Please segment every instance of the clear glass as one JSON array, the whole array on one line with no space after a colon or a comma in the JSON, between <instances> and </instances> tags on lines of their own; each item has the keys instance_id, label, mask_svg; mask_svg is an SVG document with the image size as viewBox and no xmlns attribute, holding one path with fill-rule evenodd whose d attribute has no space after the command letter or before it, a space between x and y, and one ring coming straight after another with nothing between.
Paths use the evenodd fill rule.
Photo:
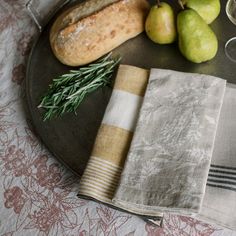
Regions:
<instances>
[{"instance_id":1,"label":"clear glass","mask_svg":"<svg viewBox=\"0 0 236 236\"><path fill-rule=\"evenodd\" d=\"M70 1L71 0L29 0L27 4L26 5L28 11L30 15L38 27L41 32L43 28L46 24L47 24L49 20L57 10Z\"/></svg>"},{"instance_id":2,"label":"clear glass","mask_svg":"<svg viewBox=\"0 0 236 236\"><path fill-rule=\"evenodd\" d=\"M232 61L236 63L236 34L235 37L232 38L227 41L225 45L225 52L228 58ZM236 0L228 0L226 6L226 13L229 19L232 23L236 25Z\"/></svg>"}]
</instances>

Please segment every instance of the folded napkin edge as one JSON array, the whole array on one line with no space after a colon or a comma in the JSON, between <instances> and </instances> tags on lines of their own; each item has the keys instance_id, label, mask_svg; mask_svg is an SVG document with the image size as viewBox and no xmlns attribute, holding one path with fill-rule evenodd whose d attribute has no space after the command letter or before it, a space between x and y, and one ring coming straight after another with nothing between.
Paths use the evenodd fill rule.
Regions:
<instances>
[{"instance_id":1,"label":"folded napkin edge","mask_svg":"<svg viewBox=\"0 0 236 236\"><path fill-rule=\"evenodd\" d=\"M122 209L126 209L125 210L129 209L128 211L132 212L138 215L144 215L151 218L151 217L158 216L161 214L164 215L164 213L177 213L179 214L181 209L181 215L188 216L194 216L199 213L200 209L201 208L197 209L179 208L170 208L166 207L154 206L142 205L128 202L123 200L119 200L115 198L113 198L112 201L112 203ZM142 206L144 207L141 213L140 206Z\"/></svg>"}]
</instances>

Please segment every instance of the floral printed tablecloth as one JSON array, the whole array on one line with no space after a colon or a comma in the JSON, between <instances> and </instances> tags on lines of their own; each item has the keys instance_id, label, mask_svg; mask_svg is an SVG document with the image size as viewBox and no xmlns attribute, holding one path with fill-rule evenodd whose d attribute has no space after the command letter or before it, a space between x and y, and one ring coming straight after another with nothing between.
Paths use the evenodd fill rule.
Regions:
<instances>
[{"instance_id":1,"label":"floral printed tablecloth","mask_svg":"<svg viewBox=\"0 0 236 236\"><path fill-rule=\"evenodd\" d=\"M196 235L207 236L234 236L236 232L222 229L187 217L170 215L165 218L163 228L153 227L137 217L117 211L100 204L76 198L79 179L54 159L34 135L27 124L27 115L25 111L25 101L23 85L27 60L34 36L38 31L28 15L25 6L26 0L0 0L0 236L55 235L81 236L94 235L105 235L113 236L117 235L136 236L152 236L157 235L170 236L174 235L179 236Z\"/></svg>"}]
</instances>

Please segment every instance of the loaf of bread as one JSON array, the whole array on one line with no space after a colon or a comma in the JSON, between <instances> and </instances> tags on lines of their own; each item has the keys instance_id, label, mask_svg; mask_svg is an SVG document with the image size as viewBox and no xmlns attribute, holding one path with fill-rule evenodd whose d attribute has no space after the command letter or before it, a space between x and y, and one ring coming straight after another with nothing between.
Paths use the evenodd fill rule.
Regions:
<instances>
[{"instance_id":1,"label":"loaf of bread","mask_svg":"<svg viewBox=\"0 0 236 236\"><path fill-rule=\"evenodd\" d=\"M82 3L69 9L57 18L52 27L50 33L50 41L51 47L56 57L64 64L72 66L80 66L91 62L99 58L128 40L140 34L144 29L145 19L149 9L149 4L147 0L90 0Z\"/></svg>"}]
</instances>

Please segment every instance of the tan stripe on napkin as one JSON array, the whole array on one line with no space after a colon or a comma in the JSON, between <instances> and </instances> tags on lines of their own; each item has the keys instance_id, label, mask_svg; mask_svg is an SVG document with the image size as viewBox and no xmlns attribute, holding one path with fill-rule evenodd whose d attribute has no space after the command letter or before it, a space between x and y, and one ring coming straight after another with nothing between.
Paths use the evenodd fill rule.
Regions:
<instances>
[{"instance_id":1,"label":"tan stripe on napkin","mask_svg":"<svg viewBox=\"0 0 236 236\"><path fill-rule=\"evenodd\" d=\"M126 65L122 65L119 69L114 87L114 89L122 90L128 92L129 92L142 97L144 96L148 81L149 71L136 67Z\"/></svg>"},{"instance_id":2,"label":"tan stripe on napkin","mask_svg":"<svg viewBox=\"0 0 236 236\"><path fill-rule=\"evenodd\" d=\"M102 159L109 161L118 166L122 167L124 163L130 144L132 139L133 133L127 130L121 128L108 125L102 124L99 130L96 141L96 145L94 147L92 154L92 156L100 157Z\"/></svg>"}]
</instances>

